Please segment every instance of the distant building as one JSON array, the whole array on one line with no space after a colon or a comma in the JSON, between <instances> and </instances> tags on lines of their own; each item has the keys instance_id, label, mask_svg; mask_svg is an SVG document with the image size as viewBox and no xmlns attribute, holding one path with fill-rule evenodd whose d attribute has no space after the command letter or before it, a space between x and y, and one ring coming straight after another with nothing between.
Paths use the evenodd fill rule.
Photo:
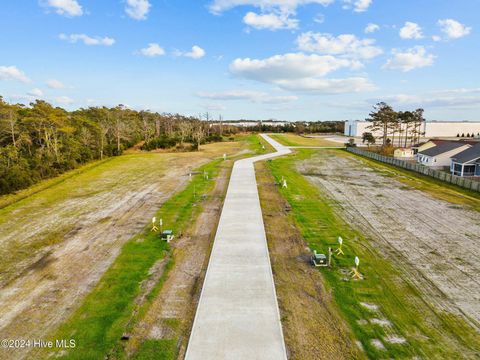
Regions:
<instances>
[{"instance_id":1,"label":"distant building","mask_svg":"<svg viewBox=\"0 0 480 360\"><path fill-rule=\"evenodd\" d=\"M467 121L463 122L450 122L430 121L426 121L422 126L421 132L426 134L422 135L427 138L440 137L455 137L459 134L461 135L472 134L476 135L480 133L480 122L471 122ZM368 128L371 124L370 122L358 120L349 120L345 122L345 130L344 135L354 137L356 136L360 137L365 132L373 132ZM373 133L373 135L377 137L382 135L379 133Z\"/></svg>"},{"instance_id":2,"label":"distant building","mask_svg":"<svg viewBox=\"0 0 480 360\"><path fill-rule=\"evenodd\" d=\"M480 143L479 143L451 157L451 163L450 170L453 175L471 177L480 176Z\"/></svg>"},{"instance_id":3,"label":"distant building","mask_svg":"<svg viewBox=\"0 0 480 360\"><path fill-rule=\"evenodd\" d=\"M414 155L414 150L410 148L398 148L394 150L394 158L405 159L413 159L415 154Z\"/></svg>"},{"instance_id":4,"label":"distant building","mask_svg":"<svg viewBox=\"0 0 480 360\"><path fill-rule=\"evenodd\" d=\"M417 161L421 164L427 166L434 168L451 167L451 157L452 157L473 146L465 142L455 141L442 141L435 144L436 145L423 150L419 151L416 156Z\"/></svg>"}]
</instances>

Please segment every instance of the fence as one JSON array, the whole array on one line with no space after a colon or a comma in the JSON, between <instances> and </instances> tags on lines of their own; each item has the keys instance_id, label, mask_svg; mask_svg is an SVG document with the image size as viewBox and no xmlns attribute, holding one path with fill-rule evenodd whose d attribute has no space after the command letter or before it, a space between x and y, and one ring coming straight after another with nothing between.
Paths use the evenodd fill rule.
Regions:
<instances>
[{"instance_id":1,"label":"fence","mask_svg":"<svg viewBox=\"0 0 480 360\"><path fill-rule=\"evenodd\" d=\"M417 163L413 163L398 159L359 149L355 147L348 147L347 150L353 153L382 162L403 168L412 171L452 184L459 186L463 188L475 191L480 192L480 182L441 171L435 170Z\"/></svg>"}]
</instances>

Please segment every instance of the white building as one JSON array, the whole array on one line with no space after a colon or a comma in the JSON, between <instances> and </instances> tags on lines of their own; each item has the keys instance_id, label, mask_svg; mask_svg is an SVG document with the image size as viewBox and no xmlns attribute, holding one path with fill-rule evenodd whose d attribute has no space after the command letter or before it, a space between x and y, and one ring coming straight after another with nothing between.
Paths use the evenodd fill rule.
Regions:
<instances>
[{"instance_id":1,"label":"white building","mask_svg":"<svg viewBox=\"0 0 480 360\"><path fill-rule=\"evenodd\" d=\"M460 153L472 147L473 146L466 143L455 141L442 141L434 146L422 151L419 151L416 156L417 161L421 164L427 166L434 168L451 167L451 158Z\"/></svg>"},{"instance_id":2,"label":"white building","mask_svg":"<svg viewBox=\"0 0 480 360\"><path fill-rule=\"evenodd\" d=\"M455 137L459 134L473 134L477 135L480 134L480 122L469 122L471 121L458 122L426 121L422 127L422 131L426 134L423 136L427 138L440 137ZM370 122L358 120L349 120L345 122L345 129L344 136L359 137L365 132L372 132L368 128L371 124ZM377 137L382 135L379 133L372 134Z\"/></svg>"},{"instance_id":3,"label":"white building","mask_svg":"<svg viewBox=\"0 0 480 360\"><path fill-rule=\"evenodd\" d=\"M399 148L394 150L394 158L403 159L413 159L415 155L414 152L414 150L410 148Z\"/></svg>"}]
</instances>

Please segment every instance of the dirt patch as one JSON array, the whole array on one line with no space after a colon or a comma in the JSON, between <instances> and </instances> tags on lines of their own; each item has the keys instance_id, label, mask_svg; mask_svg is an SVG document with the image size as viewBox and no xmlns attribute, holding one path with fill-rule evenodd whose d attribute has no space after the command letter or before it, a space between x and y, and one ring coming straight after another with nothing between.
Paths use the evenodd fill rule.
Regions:
<instances>
[{"instance_id":1,"label":"dirt patch","mask_svg":"<svg viewBox=\"0 0 480 360\"><path fill-rule=\"evenodd\" d=\"M323 151L298 165L299 170L336 202L338 209L344 218L370 237L379 251L393 261L409 280L414 282L416 286L437 309L444 310L454 314L460 314L479 330L480 319L480 264L478 260L480 253L478 242L480 238L480 216L477 212L466 207L457 206L453 208L451 203L436 198L424 192L413 189L406 190L404 185L391 176L368 166L357 158L330 151Z\"/></svg>"},{"instance_id":2,"label":"dirt patch","mask_svg":"<svg viewBox=\"0 0 480 360\"><path fill-rule=\"evenodd\" d=\"M288 213L287 203L280 195L272 177L262 162L256 165L257 179L262 207L276 289L282 320L282 325L289 358L294 359L348 359L363 358L345 322L340 316L332 298L332 294L325 288L321 273L309 264L310 254L305 242L296 228L293 219Z\"/></svg>"},{"instance_id":3,"label":"dirt patch","mask_svg":"<svg viewBox=\"0 0 480 360\"><path fill-rule=\"evenodd\" d=\"M4 338L44 339L81 304L83 298L95 285L117 256L123 244L142 229L151 217L172 194L184 187L188 180L188 172L222 154L241 151L240 145L221 144L217 147L205 146L200 153L182 154L136 154L119 157L8 207L0 210L0 255L8 254L10 274L0 273L0 332ZM57 234L60 238L53 243L43 241L42 234ZM25 358L26 352L16 351L7 353L9 359ZM22 251L23 256L9 256L9 249ZM57 229L68 229L60 235Z\"/></svg>"},{"instance_id":4,"label":"dirt patch","mask_svg":"<svg viewBox=\"0 0 480 360\"><path fill-rule=\"evenodd\" d=\"M207 196L201 203L203 211L191 228L186 231L184 235L172 243L175 265L169 272L166 280L159 293L149 308L145 316L135 327L125 348L128 355L132 356L143 342L147 340L175 340L177 344L178 358L183 360L206 269L211 248L215 234L227 186L231 164L223 167L216 179L216 185L212 193Z\"/></svg>"}]
</instances>

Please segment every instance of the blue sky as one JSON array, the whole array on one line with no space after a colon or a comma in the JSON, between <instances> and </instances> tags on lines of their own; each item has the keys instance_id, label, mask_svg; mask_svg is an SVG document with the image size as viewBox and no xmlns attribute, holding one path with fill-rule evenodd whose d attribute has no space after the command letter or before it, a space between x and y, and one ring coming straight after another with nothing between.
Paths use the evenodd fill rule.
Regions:
<instances>
[{"instance_id":1,"label":"blue sky","mask_svg":"<svg viewBox=\"0 0 480 360\"><path fill-rule=\"evenodd\" d=\"M391 103L396 109L425 108L428 120L480 120L480 78L478 67L480 56L480 3L476 0L445 1L441 0L404 1L369 0L83 0L24 0L3 2L0 11L0 94L9 101L27 103L40 98L69 109L88 106L125 104L133 108L196 115L208 111L214 118L222 114L225 119L339 120L366 117L372 105L381 100Z\"/></svg>"}]
</instances>

